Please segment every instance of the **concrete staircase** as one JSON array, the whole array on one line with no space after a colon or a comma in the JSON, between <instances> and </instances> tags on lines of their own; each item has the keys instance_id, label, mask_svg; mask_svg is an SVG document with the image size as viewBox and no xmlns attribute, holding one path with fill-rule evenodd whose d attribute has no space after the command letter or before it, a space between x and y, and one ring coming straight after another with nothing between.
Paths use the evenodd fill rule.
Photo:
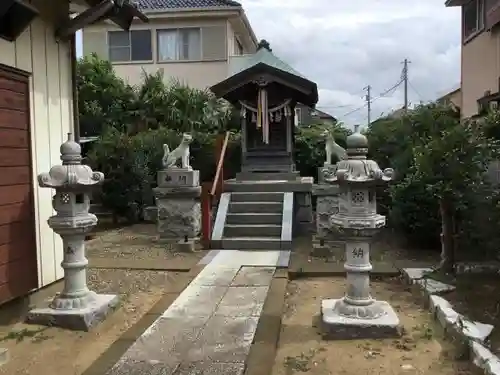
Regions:
<instances>
[{"instance_id":1,"label":"concrete staircase","mask_svg":"<svg viewBox=\"0 0 500 375\"><path fill-rule=\"evenodd\" d=\"M212 235L212 248L232 250L291 250L292 240L293 212L293 192L284 192L282 184L294 177L291 172L259 173L243 172L238 175L236 180L226 182L225 187L227 192L222 194L219 205Z\"/></svg>"}]
</instances>

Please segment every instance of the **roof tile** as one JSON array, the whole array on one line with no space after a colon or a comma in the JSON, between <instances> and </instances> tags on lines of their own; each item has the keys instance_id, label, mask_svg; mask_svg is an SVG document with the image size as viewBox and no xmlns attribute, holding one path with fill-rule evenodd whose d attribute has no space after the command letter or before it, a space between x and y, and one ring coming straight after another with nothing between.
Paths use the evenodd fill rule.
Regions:
<instances>
[{"instance_id":1,"label":"roof tile","mask_svg":"<svg viewBox=\"0 0 500 375\"><path fill-rule=\"evenodd\" d=\"M146 11L151 10L176 9L183 8L194 8L217 7L239 7L242 5L236 1L230 0L136 0L139 9Z\"/></svg>"}]
</instances>

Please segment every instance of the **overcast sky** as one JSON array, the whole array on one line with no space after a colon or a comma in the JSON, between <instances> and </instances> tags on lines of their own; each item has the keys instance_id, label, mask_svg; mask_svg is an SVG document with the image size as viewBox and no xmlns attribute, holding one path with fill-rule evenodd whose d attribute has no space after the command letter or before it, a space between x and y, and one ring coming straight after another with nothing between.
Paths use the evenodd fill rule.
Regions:
<instances>
[{"instance_id":1,"label":"overcast sky","mask_svg":"<svg viewBox=\"0 0 500 375\"><path fill-rule=\"evenodd\" d=\"M372 94L375 98L398 82L401 76L402 62L407 57L411 62L409 69L410 84L409 98L412 103L431 100L459 86L460 72L460 8L446 8L443 0L421 0L415 1L391 0L241 0L259 40L263 38L269 41L273 52L300 72L318 84L319 92L318 108L330 113L347 124L366 124L367 112L366 108L344 115L364 105L363 88L368 85L372 85ZM403 103L403 92L402 87L390 96L375 100L372 105L372 120L382 114L401 107Z\"/></svg>"},{"instance_id":2,"label":"overcast sky","mask_svg":"<svg viewBox=\"0 0 500 375\"><path fill-rule=\"evenodd\" d=\"M373 99L400 81L402 62L406 57L410 60L409 69L410 84L409 97L411 103L433 100L459 86L460 70L460 8L446 8L443 0L420 0L411 2L399 0L241 0L251 24L259 40L263 38L268 40L274 53L304 75L318 84L319 92L318 108L333 115L348 125L367 124L367 107L356 110L364 105L364 87L371 84ZM372 120L383 114L399 108L403 105L403 85L387 96L374 100L372 107Z\"/></svg>"}]
</instances>

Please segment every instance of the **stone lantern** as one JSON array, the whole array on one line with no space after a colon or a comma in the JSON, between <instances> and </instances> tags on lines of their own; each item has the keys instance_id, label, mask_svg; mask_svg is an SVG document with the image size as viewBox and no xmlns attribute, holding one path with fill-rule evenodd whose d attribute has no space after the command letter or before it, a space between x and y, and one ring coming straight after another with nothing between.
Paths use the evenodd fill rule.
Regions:
<instances>
[{"instance_id":1,"label":"stone lantern","mask_svg":"<svg viewBox=\"0 0 500 375\"><path fill-rule=\"evenodd\" d=\"M93 188L104 181L104 173L92 171L89 166L81 164L81 146L73 140L73 136L69 132L67 141L60 146L62 165L53 166L48 173L43 173L38 176L39 186L55 189L52 204L56 214L48 219L48 224L55 232L61 236L63 243L63 260L61 264L64 271L64 286L62 292L58 294L49 302L47 306L31 310L27 318L27 322L39 324L52 325L79 330L87 330L105 316L110 308L117 304L119 298L115 295L101 295L89 290L87 286L86 270L88 261L85 255L85 236L97 223L97 217L89 212L90 204L90 195Z\"/></svg>"},{"instance_id":2,"label":"stone lantern","mask_svg":"<svg viewBox=\"0 0 500 375\"><path fill-rule=\"evenodd\" d=\"M344 298L323 300L321 306L321 325L323 337L327 339L376 338L399 336L399 320L394 310L387 302L375 300L370 293L370 278L369 274L372 269L370 261L370 240L385 224L385 217L377 214L375 188L377 184L384 184L392 180L393 170L389 169L381 170L376 162L372 160L367 160L368 142L365 136L357 131L347 138L347 158L338 162L335 170L328 168L323 169L324 182L339 185L339 207L338 212L330 217L330 224L340 235L345 242L346 261L344 267L346 271L347 290Z\"/></svg>"}]
</instances>

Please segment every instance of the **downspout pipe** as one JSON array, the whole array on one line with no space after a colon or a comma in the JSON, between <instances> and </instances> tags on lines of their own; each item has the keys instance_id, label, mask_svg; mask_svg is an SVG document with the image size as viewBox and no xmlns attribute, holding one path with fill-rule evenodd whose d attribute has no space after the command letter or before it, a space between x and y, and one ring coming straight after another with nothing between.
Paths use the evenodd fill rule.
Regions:
<instances>
[{"instance_id":1,"label":"downspout pipe","mask_svg":"<svg viewBox=\"0 0 500 375\"><path fill-rule=\"evenodd\" d=\"M73 131L75 142L79 142L80 140L79 112L78 97L77 72L77 62L76 39L76 33L73 33L70 39L71 49L70 47L71 70L71 77L73 106Z\"/></svg>"}]
</instances>

